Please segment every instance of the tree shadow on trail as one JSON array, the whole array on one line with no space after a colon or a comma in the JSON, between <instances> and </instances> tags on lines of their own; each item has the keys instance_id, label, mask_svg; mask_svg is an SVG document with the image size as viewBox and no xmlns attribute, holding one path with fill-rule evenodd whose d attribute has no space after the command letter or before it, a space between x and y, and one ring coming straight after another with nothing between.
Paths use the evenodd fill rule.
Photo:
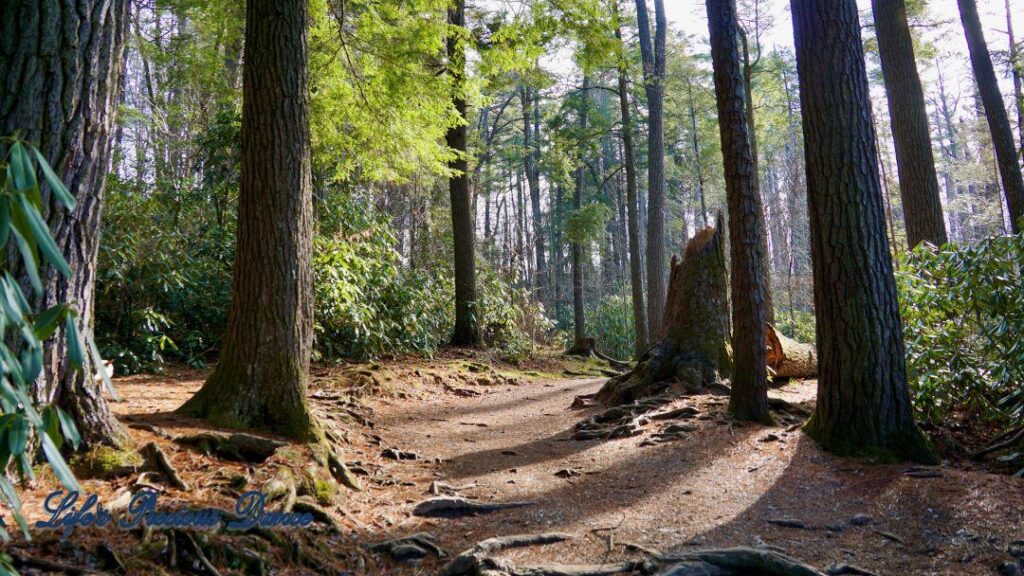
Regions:
<instances>
[{"instance_id":1,"label":"tree shadow on trail","mask_svg":"<svg viewBox=\"0 0 1024 576\"><path fill-rule=\"evenodd\" d=\"M470 405L453 404L448 407L442 407L439 412L438 405L428 405L421 409L403 410L400 415L407 422L421 421L425 417L436 417L439 413L449 420L455 420L468 417L483 417L501 412L514 412L522 410L525 405L543 403L554 397L564 395L570 392L582 393L586 389L601 383L607 379L589 379L585 380L561 380L552 382L550 390L524 397L514 397L496 392L480 396Z\"/></svg>"}]
</instances>

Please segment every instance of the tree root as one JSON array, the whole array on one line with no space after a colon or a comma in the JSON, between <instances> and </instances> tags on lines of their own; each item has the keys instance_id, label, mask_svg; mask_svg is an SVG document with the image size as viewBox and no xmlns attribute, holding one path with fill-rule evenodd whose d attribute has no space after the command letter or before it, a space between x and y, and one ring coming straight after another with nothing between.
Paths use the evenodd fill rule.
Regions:
<instances>
[{"instance_id":1,"label":"tree root","mask_svg":"<svg viewBox=\"0 0 1024 576\"><path fill-rule=\"evenodd\" d=\"M182 445L193 446L205 454L212 454L225 459L253 463L263 463L279 449L288 443L245 433L225 433L208 431L193 435L178 438L174 441Z\"/></svg>"},{"instance_id":2,"label":"tree root","mask_svg":"<svg viewBox=\"0 0 1024 576\"><path fill-rule=\"evenodd\" d=\"M448 564L442 572L442 576L489 576L490 566L494 561L488 556L509 549L550 544L570 540L574 536L564 533L545 533L533 535L514 535L490 538L479 542L471 548L461 553ZM500 576L502 572L494 572L493 576Z\"/></svg>"},{"instance_id":3,"label":"tree root","mask_svg":"<svg viewBox=\"0 0 1024 576\"><path fill-rule=\"evenodd\" d=\"M143 447L140 451L152 468L164 475L170 485L184 491L189 491L190 487L180 476L177 471L161 448L155 442L150 442Z\"/></svg>"},{"instance_id":4,"label":"tree root","mask_svg":"<svg viewBox=\"0 0 1024 576\"><path fill-rule=\"evenodd\" d=\"M330 514L325 510L319 506L310 502L302 500L296 500L292 507L292 511L299 513L307 513L311 515L315 521L319 522L327 526L329 530L336 532L340 531L340 527Z\"/></svg>"},{"instance_id":5,"label":"tree root","mask_svg":"<svg viewBox=\"0 0 1024 576\"><path fill-rule=\"evenodd\" d=\"M422 501L415 506L412 512L414 516L429 517L440 517L451 518L477 514L489 513L506 509L530 506L536 503L527 501L517 502L506 502L490 503L477 501L455 496L442 496Z\"/></svg>"},{"instance_id":6,"label":"tree root","mask_svg":"<svg viewBox=\"0 0 1024 576\"><path fill-rule=\"evenodd\" d=\"M335 453L330 452L327 459L328 469L334 478L343 485L355 491L362 491L363 487L358 479L338 457Z\"/></svg>"},{"instance_id":7,"label":"tree root","mask_svg":"<svg viewBox=\"0 0 1024 576\"><path fill-rule=\"evenodd\" d=\"M445 567L442 576L612 576L622 574L639 574L665 576L824 576L823 572L777 551L744 547L701 550L677 554L660 554L634 545L634 549L647 552L644 558L616 563L581 565L546 564L530 566L517 566L507 561L492 557L497 553L512 548L550 544L568 540L573 537L566 534L550 533L535 535L521 535L493 538L481 542L460 554Z\"/></svg>"},{"instance_id":8,"label":"tree root","mask_svg":"<svg viewBox=\"0 0 1024 576\"><path fill-rule=\"evenodd\" d=\"M15 568L26 568L45 571L45 573L55 573L66 574L72 576L95 574L95 571L87 569L59 563L48 560L20 554L15 552L9 552Z\"/></svg>"},{"instance_id":9,"label":"tree root","mask_svg":"<svg viewBox=\"0 0 1024 576\"><path fill-rule=\"evenodd\" d=\"M645 425L653 419L670 419L694 416L698 412L692 408L685 407L661 413L651 414L667 404L674 402L676 398L666 394L654 396L625 405L614 406L579 423L575 427L573 438L579 440L622 438L639 435Z\"/></svg>"},{"instance_id":10,"label":"tree root","mask_svg":"<svg viewBox=\"0 0 1024 576\"><path fill-rule=\"evenodd\" d=\"M437 539L433 534L426 532L421 532L410 535L366 546L367 551L379 554L386 554L396 561L402 562L422 559L432 554L439 558L445 558L448 554L437 544Z\"/></svg>"},{"instance_id":11,"label":"tree root","mask_svg":"<svg viewBox=\"0 0 1024 576\"><path fill-rule=\"evenodd\" d=\"M200 546L188 532L181 530L171 530L169 536L174 542L174 548L176 555L176 563L181 565L193 573L211 576L220 576L220 572L214 567Z\"/></svg>"}]
</instances>

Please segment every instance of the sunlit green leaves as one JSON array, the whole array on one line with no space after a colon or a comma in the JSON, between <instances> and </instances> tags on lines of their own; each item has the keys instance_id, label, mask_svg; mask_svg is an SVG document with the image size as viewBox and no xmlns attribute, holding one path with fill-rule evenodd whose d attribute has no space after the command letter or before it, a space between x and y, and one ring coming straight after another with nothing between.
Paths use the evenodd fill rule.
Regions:
<instances>
[{"instance_id":1,"label":"sunlit green leaves","mask_svg":"<svg viewBox=\"0 0 1024 576\"><path fill-rule=\"evenodd\" d=\"M6 262L0 281L0 397L0 501L12 510L27 539L27 526L20 512L20 502L17 492L6 475L12 460L22 480L34 478L32 464L37 443L54 473L68 489L77 489L78 484L58 449L65 437L76 447L80 438L71 418L55 406L43 406L41 416L28 392L43 370L43 341L55 335L63 320L71 366L81 370L84 362L81 340L73 313L67 305L59 304L37 313L30 306L19 283L11 273L11 264ZM6 139L7 153L2 172L5 176L0 193L0 250L7 248L8 240L13 237L21 258L21 268L38 296L42 294L43 286L40 267L40 256L62 275L71 276L71 270L58 248L42 215L42 195L36 171L42 172L44 181L59 202L69 208L74 206L74 198L38 150L16 139ZM0 558L0 574L4 571L4 562ZM17 338L2 338L16 332Z\"/></svg>"},{"instance_id":2,"label":"sunlit green leaves","mask_svg":"<svg viewBox=\"0 0 1024 576\"><path fill-rule=\"evenodd\" d=\"M37 149L33 148L33 152L37 160L37 164L43 173L45 179L51 190L66 208L71 209L75 208L75 199L62 181L48 164L43 156Z\"/></svg>"},{"instance_id":3,"label":"sunlit green leaves","mask_svg":"<svg viewBox=\"0 0 1024 576\"><path fill-rule=\"evenodd\" d=\"M918 247L901 261L896 273L906 342L908 374L917 408L928 419L943 419L955 411L966 410L1008 427L1018 425L1024 420L1024 307L1024 282L1018 269L1024 251L1024 237L994 237L971 246Z\"/></svg>"},{"instance_id":4,"label":"sunlit green leaves","mask_svg":"<svg viewBox=\"0 0 1024 576\"><path fill-rule=\"evenodd\" d=\"M605 204L594 203L577 210L566 219L566 234L569 240L582 244L588 243L596 239L604 230L606 224L612 215L611 209Z\"/></svg>"}]
</instances>

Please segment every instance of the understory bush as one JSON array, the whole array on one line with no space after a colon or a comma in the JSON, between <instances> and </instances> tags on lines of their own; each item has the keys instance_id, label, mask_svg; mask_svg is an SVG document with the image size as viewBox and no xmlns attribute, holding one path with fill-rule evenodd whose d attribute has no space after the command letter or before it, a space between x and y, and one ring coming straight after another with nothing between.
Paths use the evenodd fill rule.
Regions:
<instances>
[{"instance_id":1,"label":"understory bush","mask_svg":"<svg viewBox=\"0 0 1024 576\"><path fill-rule=\"evenodd\" d=\"M587 326L589 334L595 339L596 346L605 354L616 359L628 360L633 357L634 347L634 334L632 301L630 297L616 295L605 298L592 307L587 312Z\"/></svg>"},{"instance_id":2,"label":"understory bush","mask_svg":"<svg viewBox=\"0 0 1024 576\"><path fill-rule=\"evenodd\" d=\"M104 357L114 362L118 373L157 371L168 361L185 362L196 367L215 360L226 325L230 301L235 239L233 211L177 214L168 210L169 200L158 194L140 193L114 180L105 216L104 241L101 247L96 309L98 338ZM454 319L454 289L451 269L440 266L429 271L408 266L397 251L398 241L389 217L369 203L361 203L350 194L337 192L320 199L313 257L315 296L315 360L364 359L408 353L430 354L450 338ZM550 332L551 324L526 289L514 288L513 283L481 266L478 270L478 314L485 345L495 348L510 359L521 359Z\"/></svg>"},{"instance_id":3,"label":"understory bush","mask_svg":"<svg viewBox=\"0 0 1024 576\"><path fill-rule=\"evenodd\" d=\"M969 246L920 246L900 261L896 272L906 346L908 375L917 410L924 419L937 423L956 411L966 411L1004 428L1024 424L1024 288L1020 267L1024 254L1024 236L994 237Z\"/></svg>"},{"instance_id":4,"label":"understory bush","mask_svg":"<svg viewBox=\"0 0 1024 576\"><path fill-rule=\"evenodd\" d=\"M199 367L215 359L226 324L235 244L233 221L220 224L212 218L180 216L178 225L162 224L170 218L159 198L140 194L120 193L110 195L104 214L104 235L100 250L97 284L96 314L97 337L104 357L112 361L118 373L158 371L168 359Z\"/></svg>"},{"instance_id":5,"label":"understory bush","mask_svg":"<svg viewBox=\"0 0 1024 576\"><path fill-rule=\"evenodd\" d=\"M450 279L404 268L393 246L395 241L389 228L381 221L359 232L346 235L342 231L332 237L317 237L314 252L316 350L318 359L354 358L365 359L383 355L413 352L430 353L444 341L445 335L450 333L454 316L453 285Z\"/></svg>"},{"instance_id":6,"label":"understory bush","mask_svg":"<svg viewBox=\"0 0 1024 576\"><path fill-rule=\"evenodd\" d=\"M422 270L405 266L396 248L397 240L387 217L366 206L359 206L350 198L338 198L332 208L334 215L321 215L333 230L331 236L321 235L316 238L313 262L316 294L315 323L317 359L366 359L406 353L432 353L452 336L454 313L454 286L451 269ZM522 359L532 351L535 343L550 331L551 324L544 316L542 307L531 300L529 290L515 287L500 275L482 267L477 268L477 318L484 344L499 351L509 360Z\"/></svg>"},{"instance_id":7,"label":"understory bush","mask_svg":"<svg viewBox=\"0 0 1024 576\"><path fill-rule=\"evenodd\" d=\"M816 330L814 313L802 310L777 310L775 314L776 328L786 336L800 342L814 344L816 341Z\"/></svg>"}]
</instances>

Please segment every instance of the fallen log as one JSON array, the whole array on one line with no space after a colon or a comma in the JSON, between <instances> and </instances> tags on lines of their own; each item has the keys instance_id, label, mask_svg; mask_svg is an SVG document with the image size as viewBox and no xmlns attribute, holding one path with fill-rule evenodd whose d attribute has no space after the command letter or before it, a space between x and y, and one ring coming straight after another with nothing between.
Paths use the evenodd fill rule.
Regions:
<instances>
[{"instance_id":1,"label":"fallen log","mask_svg":"<svg viewBox=\"0 0 1024 576\"><path fill-rule=\"evenodd\" d=\"M765 331L767 364L775 379L800 379L817 377L817 362L816 351L813 345L802 343L787 337L770 324L765 324Z\"/></svg>"}]
</instances>

